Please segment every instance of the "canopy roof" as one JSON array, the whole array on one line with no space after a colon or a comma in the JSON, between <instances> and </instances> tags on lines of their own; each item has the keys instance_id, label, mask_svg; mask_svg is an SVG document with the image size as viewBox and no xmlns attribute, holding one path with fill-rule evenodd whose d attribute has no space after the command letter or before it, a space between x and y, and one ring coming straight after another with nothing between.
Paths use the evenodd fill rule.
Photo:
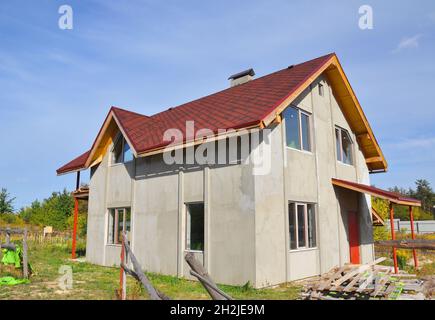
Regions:
<instances>
[{"instance_id":1,"label":"canopy roof","mask_svg":"<svg viewBox=\"0 0 435 320\"><path fill-rule=\"evenodd\" d=\"M115 131L120 130L126 139L136 157L146 156L163 151L170 141L164 141L164 132L169 129L178 129L186 136L186 121L194 121L194 132L203 129L209 129L217 135L219 129L231 129L264 128L270 124L314 81L323 73L330 81L335 96L351 128L357 136L359 146L365 157L368 168L371 172L386 171L387 163L369 124L341 66L336 55L332 53L306 62L295 65L247 82L167 110L151 116L142 115L115 107L111 108L90 150L58 169L57 173L62 174L85 169L99 162L113 139ZM178 142L181 146L190 141L186 139Z\"/></svg>"},{"instance_id":2,"label":"canopy roof","mask_svg":"<svg viewBox=\"0 0 435 320\"><path fill-rule=\"evenodd\" d=\"M421 201L412 198L406 197L394 192L384 190L374 187L344 180L337 179L333 178L331 183L336 186L363 193L378 197L389 201L396 204L403 205L412 206L416 206L421 207Z\"/></svg>"}]
</instances>

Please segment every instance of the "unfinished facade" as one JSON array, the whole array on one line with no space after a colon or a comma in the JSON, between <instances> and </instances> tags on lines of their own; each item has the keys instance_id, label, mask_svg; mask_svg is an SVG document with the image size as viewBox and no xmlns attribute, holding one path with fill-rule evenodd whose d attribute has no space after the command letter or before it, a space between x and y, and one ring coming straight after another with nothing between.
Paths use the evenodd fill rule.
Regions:
<instances>
[{"instance_id":1,"label":"unfinished facade","mask_svg":"<svg viewBox=\"0 0 435 320\"><path fill-rule=\"evenodd\" d=\"M239 285L249 282L256 288L274 285L323 273L338 265L371 262L374 257L370 196L332 185L332 178L370 185L369 173L387 170L387 164L378 144L335 54L331 54L252 80L252 71L240 75L246 79L223 91L165 111L150 117L112 107L91 149L58 170L58 175L91 168L86 259L93 264L111 266L120 264L120 231L128 231L133 251L145 270L158 273L190 278L184 256L187 251L193 252L217 283ZM185 124L194 120L194 132L204 129L210 129L206 139L190 138ZM254 155L271 159L266 171L255 174ZM186 161L188 151L204 153L199 148L207 149L206 162ZM182 140L164 141L165 132L172 127L183 133ZM167 157L182 150L183 163L168 163ZM220 134L217 129L234 129L233 135ZM260 132L257 144L252 136ZM220 157L226 161L213 161Z\"/></svg>"}]
</instances>

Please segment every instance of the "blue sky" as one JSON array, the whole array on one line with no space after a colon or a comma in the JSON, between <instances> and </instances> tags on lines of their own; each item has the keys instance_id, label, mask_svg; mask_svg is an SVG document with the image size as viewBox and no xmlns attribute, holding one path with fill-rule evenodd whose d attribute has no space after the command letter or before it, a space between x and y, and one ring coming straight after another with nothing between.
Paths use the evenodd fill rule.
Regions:
<instances>
[{"instance_id":1,"label":"blue sky","mask_svg":"<svg viewBox=\"0 0 435 320\"><path fill-rule=\"evenodd\" d=\"M16 197L15 208L30 204L31 200L45 198L53 191L74 187L75 175L55 176L57 168L89 148L111 105L115 105L146 114L150 114L228 87L228 75L252 66L260 76L299 62L331 52L337 53L389 163L389 173L372 175L372 183L384 187L396 185L409 188L417 178L426 178L435 186L435 93L435 1L375 1L192 1L133 1L90 0L86 1L5 0L0 3L0 131L1 140L0 186L6 187ZM64 4L71 5L74 15L73 30L61 30L58 26L58 8ZM359 7L365 4L373 6L374 27L371 31L358 28Z\"/></svg>"}]
</instances>

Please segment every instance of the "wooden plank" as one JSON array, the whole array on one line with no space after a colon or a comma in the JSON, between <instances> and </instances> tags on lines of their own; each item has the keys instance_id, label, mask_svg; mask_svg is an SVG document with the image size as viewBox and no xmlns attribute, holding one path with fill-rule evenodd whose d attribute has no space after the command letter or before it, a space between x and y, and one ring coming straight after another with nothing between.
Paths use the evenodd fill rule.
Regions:
<instances>
[{"instance_id":1,"label":"wooden plank","mask_svg":"<svg viewBox=\"0 0 435 320\"><path fill-rule=\"evenodd\" d=\"M380 277L379 281L375 281L375 290L372 295L374 297L375 297L384 289L390 278L390 272L387 272Z\"/></svg>"},{"instance_id":2,"label":"wooden plank","mask_svg":"<svg viewBox=\"0 0 435 320\"><path fill-rule=\"evenodd\" d=\"M346 274L342 277L336 280L333 284L334 286L338 286L342 284L344 282L351 278L357 274L365 271L371 267L382 262L386 260L386 258L384 257L382 257L368 264L362 265L358 265L360 266L356 269Z\"/></svg>"},{"instance_id":3,"label":"wooden plank","mask_svg":"<svg viewBox=\"0 0 435 320\"><path fill-rule=\"evenodd\" d=\"M322 282L319 286L317 290L321 291L329 289L331 286L331 282L338 278L339 277L341 277L343 272L346 270L346 267L340 267L337 272L333 274L330 278Z\"/></svg>"},{"instance_id":4,"label":"wooden plank","mask_svg":"<svg viewBox=\"0 0 435 320\"><path fill-rule=\"evenodd\" d=\"M356 291L360 293L364 291L368 285L372 282L374 278L379 272L380 271L376 270L372 272L371 272L367 278L359 287Z\"/></svg>"},{"instance_id":5,"label":"wooden plank","mask_svg":"<svg viewBox=\"0 0 435 320\"><path fill-rule=\"evenodd\" d=\"M351 292L357 290L354 287L363 276L365 274L361 273L357 275L356 275L352 281L342 290L345 292Z\"/></svg>"},{"instance_id":6,"label":"wooden plank","mask_svg":"<svg viewBox=\"0 0 435 320\"><path fill-rule=\"evenodd\" d=\"M379 241L375 242L375 245L382 247L392 247L404 249L418 249L435 250L435 240L415 239L411 239L407 240L393 240Z\"/></svg>"}]
</instances>

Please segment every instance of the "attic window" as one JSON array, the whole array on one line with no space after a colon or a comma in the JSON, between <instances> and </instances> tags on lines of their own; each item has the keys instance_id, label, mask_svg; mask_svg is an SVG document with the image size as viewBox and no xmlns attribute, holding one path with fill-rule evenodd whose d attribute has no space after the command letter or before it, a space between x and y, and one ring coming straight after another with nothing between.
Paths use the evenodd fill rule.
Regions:
<instances>
[{"instance_id":1,"label":"attic window","mask_svg":"<svg viewBox=\"0 0 435 320\"><path fill-rule=\"evenodd\" d=\"M133 160L133 155L130 147L126 140L122 134L118 134L117 138L116 138L114 146L112 150L112 163L114 164L125 163Z\"/></svg>"},{"instance_id":2,"label":"attic window","mask_svg":"<svg viewBox=\"0 0 435 320\"><path fill-rule=\"evenodd\" d=\"M319 83L318 86L319 94L320 96L324 96L324 88L323 84Z\"/></svg>"},{"instance_id":3,"label":"attic window","mask_svg":"<svg viewBox=\"0 0 435 320\"><path fill-rule=\"evenodd\" d=\"M340 162L351 165L353 164L353 158L352 151L353 143L349 134L348 131L339 127L336 127L335 130L336 140L336 144L337 160Z\"/></svg>"}]
</instances>

